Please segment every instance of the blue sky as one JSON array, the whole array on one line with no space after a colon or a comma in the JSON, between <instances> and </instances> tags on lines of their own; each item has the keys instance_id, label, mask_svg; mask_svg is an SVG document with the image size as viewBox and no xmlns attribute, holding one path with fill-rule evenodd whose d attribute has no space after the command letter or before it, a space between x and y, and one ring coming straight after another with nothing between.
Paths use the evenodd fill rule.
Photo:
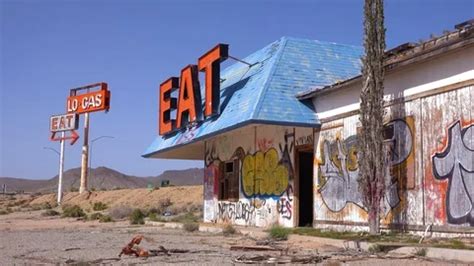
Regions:
<instances>
[{"instance_id":1,"label":"blue sky","mask_svg":"<svg viewBox=\"0 0 474 266\"><path fill-rule=\"evenodd\" d=\"M49 141L49 115L65 112L66 98L70 88L101 81L107 82L113 94L110 113L92 113L90 139L104 135L114 136L114 139L103 139L93 144L93 167L104 165L128 174L143 176L156 175L165 170L204 166L201 161L186 161L143 159L140 155L157 135L157 89L159 84L172 75L177 76L185 65L197 62L197 58L217 43L229 43L231 55L242 58L282 36L291 36L357 45L362 45L362 0L307 1L70 1L16 1L0 0L1 17L0 120L0 176L9 176L38 179L49 178L57 174L58 155L42 147L59 148L59 143ZM474 0L433 1L391 0L385 4L387 48L393 47L405 42L426 39L432 34L440 34L445 30L452 30L454 25L474 17ZM80 166L81 139L73 146L66 145L66 169Z\"/></svg>"}]
</instances>

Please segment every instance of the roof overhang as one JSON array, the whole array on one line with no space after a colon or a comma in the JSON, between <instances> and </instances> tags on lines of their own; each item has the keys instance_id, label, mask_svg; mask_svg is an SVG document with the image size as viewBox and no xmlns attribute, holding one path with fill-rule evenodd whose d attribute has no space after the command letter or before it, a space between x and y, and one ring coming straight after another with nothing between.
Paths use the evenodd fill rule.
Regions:
<instances>
[{"instance_id":1,"label":"roof overhang","mask_svg":"<svg viewBox=\"0 0 474 266\"><path fill-rule=\"evenodd\" d=\"M198 160L202 160L204 158L205 146L205 141L217 136L239 129L255 126L262 125L287 126L310 128L319 128L321 123L291 123L276 121L254 120L249 120L232 126L206 135L198 136L194 138L188 139L185 141L177 143L169 141L170 145L163 145L154 150L149 148L142 157L146 158L169 159ZM193 129L191 128L184 131L179 132L170 137L177 139L181 139ZM165 136L159 136L154 142L166 142L169 137Z\"/></svg>"}]
</instances>

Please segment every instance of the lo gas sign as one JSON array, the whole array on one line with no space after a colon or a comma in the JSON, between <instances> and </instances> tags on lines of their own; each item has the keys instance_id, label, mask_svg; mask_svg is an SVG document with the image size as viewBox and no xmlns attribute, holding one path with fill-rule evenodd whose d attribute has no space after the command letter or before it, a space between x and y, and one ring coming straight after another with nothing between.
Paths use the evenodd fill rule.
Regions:
<instances>
[{"instance_id":1,"label":"lo gas sign","mask_svg":"<svg viewBox=\"0 0 474 266\"><path fill-rule=\"evenodd\" d=\"M79 114L91 112L101 111L103 110L108 111L110 107L110 91L107 90L107 84L105 83L95 84L100 85L101 89L99 90L82 94L69 96L67 100L67 113L74 113Z\"/></svg>"}]
</instances>

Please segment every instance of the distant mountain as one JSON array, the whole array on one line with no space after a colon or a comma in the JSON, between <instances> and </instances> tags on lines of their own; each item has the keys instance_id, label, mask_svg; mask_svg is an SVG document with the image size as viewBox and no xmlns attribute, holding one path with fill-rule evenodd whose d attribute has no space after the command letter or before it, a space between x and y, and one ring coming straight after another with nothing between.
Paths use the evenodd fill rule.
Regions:
<instances>
[{"instance_id":1,"label":"distant mountain","mask_svg":"<svg viewBox=\"0 0 474 266\"><path fill-rule=\"evenodd\" d=\"M95 188L96 189L133 188L143 188L151 184L155 186L160 186L162 180L169 180L170 184L178 186L195 185L200 185L203 181L203 168L194 168L183 170L171 170L163 172L161 175L153 177L140 177L127 175L106 167L92 168L89 177L89 189ZM7 191L17 191L21 190L27 192L51 192L57 190L58 178L58 174L54 177L47 180L35 180L18 178L4 177L0 177L0 189L3 184L7 184ZM72 188L79 189L81 168L73 168L64 172L63 179L63 190L68 192Z\"/></svg>"}]
</instances>

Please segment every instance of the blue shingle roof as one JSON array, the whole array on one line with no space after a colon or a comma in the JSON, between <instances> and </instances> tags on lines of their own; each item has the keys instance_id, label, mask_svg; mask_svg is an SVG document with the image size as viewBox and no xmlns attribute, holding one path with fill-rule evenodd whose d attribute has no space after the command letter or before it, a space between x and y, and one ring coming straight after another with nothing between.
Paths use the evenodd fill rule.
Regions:
<instances>
[{"instance_id":1,"label":"blue shingle roof","mask_svg":"<svg viewBox=\"0 0 474 266\"><path fill-rule=\"evenodd\" d=\"M250 67L241 63L235 63L221 72L221 113L218 117L210 118L193 127L169 136L158 136L145 152L144 157L150 157L154 154L201 140L250 123L258 123L312 127L318 127L319 123L310 100L300 101L295 97L296 93L315 86L325 86L356 75L360 73L360 58L363 52L362 47L310 40L284 37L270 44L242 60L256 65Z\"/></svg>"}]
</instances>

